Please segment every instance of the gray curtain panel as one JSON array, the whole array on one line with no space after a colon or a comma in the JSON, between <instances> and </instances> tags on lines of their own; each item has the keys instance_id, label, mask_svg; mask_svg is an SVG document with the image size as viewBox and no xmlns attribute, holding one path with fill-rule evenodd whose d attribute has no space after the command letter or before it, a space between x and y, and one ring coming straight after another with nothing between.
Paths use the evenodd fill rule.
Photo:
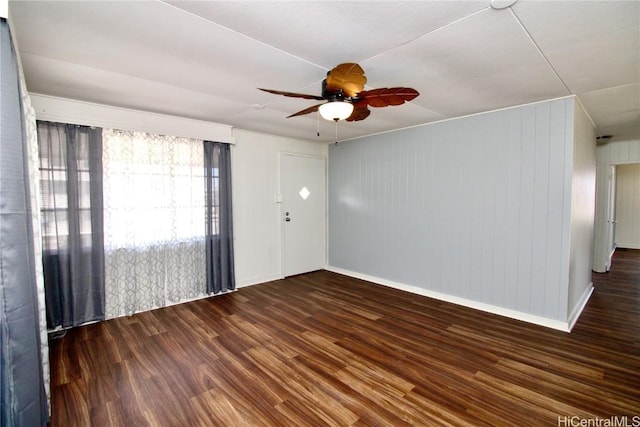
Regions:
<instances>
[{"instance_id":1,"label":"gray curtain panel","mask_svg":"<svg viewBox=\"0 0 640 427\"><path fill-rule=\"evenodd\" d=\"M231 183L231 161L229 144L208 141L204 141L204 162L205 172L206 248L207 292L213 294L235 289L234 257L233 252L233 233Z\"/></svg>"},{"instance_id":2,"label":"gray curtain panel","mask_svg":"<svg viewBox=\"0 0 640 427\"><path fill-rule=\"evenodd\" d=\"M28 177L28 159L19 86L18 65L7 21L0 19L0 75L1 79L0 104L0 309L0 426L44 426L48 420L48 410L43 379L36 281Z\"/></svg>"},{"instance_id":3,"label":"gray curtain panel","mask_svg":"<svg viewBox=\"0 0 640 427\"><path fill-rule=\"evenodd\" d=\"M41 175L43 259L48 328L77 326L90 321L105 320L104 257L103 239L102 146L102 129L90 127L38 121L37 125Z\"/></svg>"}]
</instances>

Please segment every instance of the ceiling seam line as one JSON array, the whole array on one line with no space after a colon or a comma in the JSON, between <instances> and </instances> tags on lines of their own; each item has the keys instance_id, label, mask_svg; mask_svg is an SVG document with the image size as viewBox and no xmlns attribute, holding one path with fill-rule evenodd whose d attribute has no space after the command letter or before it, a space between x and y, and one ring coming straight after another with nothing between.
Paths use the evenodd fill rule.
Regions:
<instances>
[{"instance_id":1,"label":"ceiling seam line","mask_svg":"<svg viewBox=\"0 0 640 427\"><path fill-rule=\"evenodd\" d=\"M531 42L541 56L563 86L567 91L569 95L574 94L573 93L554 67L549 60L535 40L531 34L527 29L524 24L520 19L515 12L512 7L509 7L509 10L514 18Z\"/></svg>"},{"instance_id":2,"label":"ceiling seam line","mask_svg":"<svg viewBox=\"0 0 640 427\"><path fill-rule=\"evenodd\" d=\"M575 95L576 102L580 107L583 111L593 126L596 132L596 135L598 135L598 127L593 119L585 107L583 102L581 100L579 95Z\"/></svg>"},{"instance_id":3,"label":"ceiling seam line","mask_svg":"<svg viewBox=\"0 0 640 427\"><path fill-rule=\"evenodd\" d=\"M582 94L587 94L597 92L612 90L625 88L627 87L638 86L638 83L628 83L626 84L619 85L617 86L609 87L598 89L591 90L580 93Z\"/></svg>"},{"instance_id":4,"label":"ceiling seam line","mask_svg":"<svg viewBox=\"0 0 640 427\"><path fill-rule=\"evenodd\" d=\"M425 32L405 41L398 45L384 51L371 56L367 58L361 60L360 62L365 62L367 61L388 53L407 45L427 35L432 34L452 25L467 19L486 10L490 9L490 7L486 7L470 14L454 20L434 29Z\"/></svg>"},{"instance_id":5,"label":"ceiling seam line","mask_svg":"<svg viewBox=\"0 0 640 427\"><path fill-rule=\"evenodd\" d=\"M330 71L327 68L303 58L288 52L264 42L256 39L245 34L203 17L194 13L181 8L172 4L168 3L164 0L159 0L160 3L178 10L183 13L190 15L196 18L214 25L241 36L262 45L281 52L286 55L304 62L310 65L317 67L326 71Z\"/></svg>"}]
</instances>

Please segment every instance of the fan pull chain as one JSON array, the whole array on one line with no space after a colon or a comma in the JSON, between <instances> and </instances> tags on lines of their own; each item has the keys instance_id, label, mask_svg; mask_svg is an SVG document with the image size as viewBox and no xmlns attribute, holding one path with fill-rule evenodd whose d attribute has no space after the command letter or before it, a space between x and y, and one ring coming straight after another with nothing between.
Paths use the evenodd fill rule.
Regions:
<instances>
[{"instance_id":1,"label":"fan pull chain","mask_svg":"<svg viewBox=\"0 0 640 427\"><path fill-rule=\"evenodd\" d=\"M335 145L339 144L338 143L338 119L335 119Z\"/></svg>"},{"instance_id":2,"label":"fan pull chain","mask_svg":"<svg viewBox=\"0 0 640 427\"><path fill-rule=\"evenodd\" d=\"M320 135L320 130L319 132L320 125L319 127L320 119L320 114L318 109L317 114L317 134L318 138Z\"/></svg>"}]
</instances>

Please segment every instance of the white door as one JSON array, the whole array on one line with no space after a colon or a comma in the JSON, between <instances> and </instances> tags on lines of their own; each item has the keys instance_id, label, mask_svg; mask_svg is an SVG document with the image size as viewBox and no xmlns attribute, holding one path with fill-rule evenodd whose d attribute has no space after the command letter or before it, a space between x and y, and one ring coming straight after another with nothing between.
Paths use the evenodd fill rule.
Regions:
<instances>
[{"instance_id":1,"label":"white door","mask_svg":"<svg viewBox=\"0 0 640 427\"><path fill-rule=\"evenodd\" d=\"M281 153L281 177L283 244L283 269L284 277L322 269L326 266L326 181L325 158L305 156Z\"/></svg>"}]
</instances>

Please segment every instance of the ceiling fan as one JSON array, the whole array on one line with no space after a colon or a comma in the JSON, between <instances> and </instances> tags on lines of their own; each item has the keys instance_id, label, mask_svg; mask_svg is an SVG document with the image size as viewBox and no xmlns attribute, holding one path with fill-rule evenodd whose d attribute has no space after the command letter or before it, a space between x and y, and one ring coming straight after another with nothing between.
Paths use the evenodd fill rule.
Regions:
<instances>
[{"instance_id":1,"label":"ceiling fan","mask_svg":"<svg viewBox=\"0 0 640 427\"><path fill-rule=\"evenodd\" d=\"M383 107L400 105L412 100L418 96L419 92L411 88L402 87L382 88L365 91L363 90L367 80L364 74L364 70L356 63L344 63L338 65L328 72L322 83L322 95L320 96L260 88L259 89L270 93L290 97L317 100L326 102L312 106L292 114L286 118L304 115L318 110L324 119L336 121L342 120L353 121L365 120L370 114L368 107Z\"/></svg>"}]
</instances>

